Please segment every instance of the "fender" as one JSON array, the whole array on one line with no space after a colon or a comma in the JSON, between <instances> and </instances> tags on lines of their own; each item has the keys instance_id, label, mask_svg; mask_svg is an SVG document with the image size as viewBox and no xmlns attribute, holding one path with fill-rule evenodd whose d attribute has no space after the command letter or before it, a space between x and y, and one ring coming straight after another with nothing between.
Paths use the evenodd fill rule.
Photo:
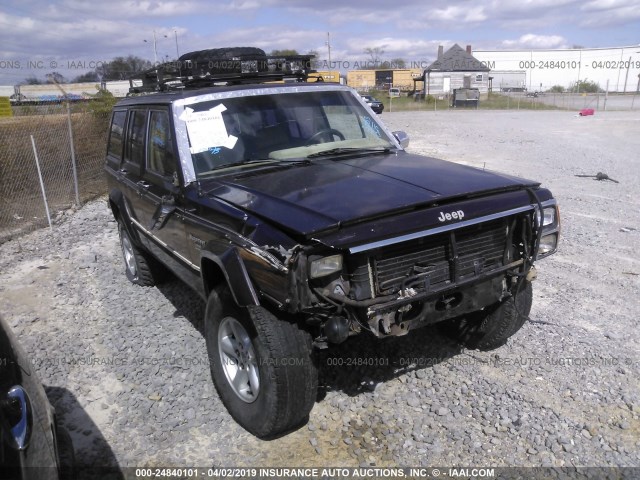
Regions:
<instances>
[{"instance_id":1,"label":"fender","mask_svg":"<svg viewBox=\"0 0 640 480\"><path fill-rule=\"evenodd\" d=\"M132 239L139 248L141 245L139 232L134 228L130 218L129 212L131 211L126 202L125 198L120 190L114 188L109 193L109 205L116 219L120 218L131 239Z\"/></svg>"},{"instance_id":2,"label":"fender","mask_svg":"<svg viewBox=\"0 0 640 480\"><path fill-rule=\"evenodd\" d=\"M206 295L214 287L207 278L207 269L202 260L206 259L212 261L223 275L234 299L237 305L243 307L260 305L259 299L245 265L236 247L226 251L219 257L208 251L202 249L201 269L202 281Z\"/></svg>"}]
</instances>

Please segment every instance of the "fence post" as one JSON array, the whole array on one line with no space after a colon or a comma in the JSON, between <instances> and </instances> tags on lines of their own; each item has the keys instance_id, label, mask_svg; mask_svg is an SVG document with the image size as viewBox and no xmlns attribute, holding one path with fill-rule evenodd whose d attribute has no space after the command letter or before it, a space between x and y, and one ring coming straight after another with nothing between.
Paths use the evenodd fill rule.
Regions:
<instances>
[{"instance_id":1,"label":"fence post","mask_svg":"<svg viewBox=\"0 0 640 480\"><path fill-rule=\"evenodd\" d=\"M52 224L48 204L46 196L45 189L42 176L36 147L33 135L31 135L31 141L36 162L37 169L43 198L45 206L46 213L50 229L52 230Z\"/></svg>"},{"instance_id":2,"label":"fence post","mask_svg":"<svg viewBox=\"0 0 640 480\"><path fill-rule=\"evenodd\" d=\"M75 151L73 135L72 127L71 114L70 103L67 99L66 103L67 107L68 125L71 156L74 185L75 192L76 206L79 207L80 203L78 181Z\"/></svg>"}]
</instances>

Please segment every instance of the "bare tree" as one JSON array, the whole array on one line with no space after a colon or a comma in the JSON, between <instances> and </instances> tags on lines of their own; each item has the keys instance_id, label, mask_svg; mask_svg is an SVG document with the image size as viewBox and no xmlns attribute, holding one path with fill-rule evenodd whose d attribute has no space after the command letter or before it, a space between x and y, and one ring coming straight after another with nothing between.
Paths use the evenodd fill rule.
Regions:
<instances>
[{"instance_id":1,"label":"bare tree","mask_svg":"<svg viewBox=\"0 0 640 480\"><path fill-rule=\"evenodd\" d=\"M368 47L364 49L364 53L365 53L370 56L370 61L373 65L374 66L378 65L381 61L381 58L385 51L382 47Z\"/></svg>"},{"instance_id":2,"label":"bare tree","mask_svg":"<svg viewBox=\"0 0 640 480\"><path fill-rule=\"evenodd\" d=\"M47 83L54 84L58 84L67 83L67 82L64 76L58 72L52 72L45 75L47 82Z\"/></svg>"},{"instance_id":3,"label":"bare tree","mask_svg":"<svg viewBox=\"0 0 640 480\"><path fill-rule=\"evenodd\" d=\"M135 74L146 70L152 68L152 64L149 61L133 55L130 55L126 57L117 57L106 63L96 68L96 72L104 80L125 80Z\"/></svg>"},{"instance_id":4,"label":"bare tree","mask_svg":"<svg viewBox=\"0 0 640 480\"><path fill-rule=\"evenodd\" d=\"M394 68L402 69L406 68L406 63L404 59L400 58L395 58L390 61L390 63L393 69Z\"/></svg>"}]
</instances>

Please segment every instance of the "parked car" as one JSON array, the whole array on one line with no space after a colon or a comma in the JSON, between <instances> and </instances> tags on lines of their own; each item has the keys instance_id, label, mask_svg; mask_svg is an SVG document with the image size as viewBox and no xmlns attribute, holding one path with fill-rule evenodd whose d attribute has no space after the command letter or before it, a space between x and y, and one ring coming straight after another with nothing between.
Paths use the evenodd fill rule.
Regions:
<instances>
[{"instance_id":1,"label":"parked car","mask_svg":"<svg viewBox=\"0 0 640 480\"><path fill-rule=\"evenodd\" d=\"M0 476L3 480L42 479L64 479L73 478L73 465L74 461L73 446L69 434L57 424L54 410L48 400L44 389L28 357L5 321L0 317Z\"/></svg>"},{"instance_id":2,"label":"parked car","mask_svg":"<svg viewBox=\"0 0 640 480\"><path fill-rule=\"evenodd\" d=\"M369 95L362 95L362 97L366 103L370 106L373 111L378 114L381 114L384 109L384 104L373 97Z\"/></svg>"},{"instance_id":3,"label":"parked car","mask_svg":"<svg viewBox=\"0 0 640 480\"><path fill-rule=\"evenodd\" d=\"M393 87L391 88L389 88L389 96L390 98L399 97L401 96L401 92L399 88Z\"/></svg>"},{"instance_id":4,"label":"parked car","mask_svg":"<svg viewBox=\"0 0 640 480\"><path fill-rule=\"evenodd\" d=\"M404 132L390 132L351 87L326 83L304 83L305 71L268 71L257 58L252 75L244 69L219 75L204 70L172 72L171 67L157 67L143 74L145 89L153 94L122 99L113 109L105 167L111 208L118 226L127 278L140 286L153 286L168 268L206 302L204 328L213 381L223 403L239 425L263 439L283 434L305 422L316 399L318 368L314 352L364 334L384 339L411 334L414 328L438 324L467 348L496 349L520 329L530 312L536 261L556 252L560 227L557 206L551 192L536 182L406 152L409 139ZM299 83L269 83L279 77Z\"/></svg>"}]
</instances>

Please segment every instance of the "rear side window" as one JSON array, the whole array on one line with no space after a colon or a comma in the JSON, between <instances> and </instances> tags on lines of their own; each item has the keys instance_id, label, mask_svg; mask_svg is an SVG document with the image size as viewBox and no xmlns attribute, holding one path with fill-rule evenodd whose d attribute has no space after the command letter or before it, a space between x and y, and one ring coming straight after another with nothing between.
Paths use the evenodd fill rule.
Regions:
<instances>
[{"instance_id":1,"label":"rear side window","mask_svg":"<svg viewBox=\"0 0 640 480\"><path fill-rule=\"evenodd\" d=\"M166 111L151 111L150 116L148 137L147 164L147 169L162 176L172 176L175 172L176 168L174 151L168 112Z\"/></svg>"},{"instance_id":2,"label":"rear side window","mask_svg":"<svg viewBox=\"0 0 640 480\"><path fill-rule=\"evenodd\" d=\"M122 157L123 137L124 127L126 116L126 111L115 111L112 116L108 147L108 154L120 160Z\"/></svg>"},{"instance_id":3,"label":"rear side window","mask_svg":"<svg viewBox=\"0 0 640 480\"><path fill-rule=\"evenodd\" d=\"M145 110L133 110L130 114L130 119L128 125L127 147L125 151L125 160L137 166L140 166L144 164L144 155L145 151L144 144L146 127L147 111Z\"/></svg>"}]
</instances>

